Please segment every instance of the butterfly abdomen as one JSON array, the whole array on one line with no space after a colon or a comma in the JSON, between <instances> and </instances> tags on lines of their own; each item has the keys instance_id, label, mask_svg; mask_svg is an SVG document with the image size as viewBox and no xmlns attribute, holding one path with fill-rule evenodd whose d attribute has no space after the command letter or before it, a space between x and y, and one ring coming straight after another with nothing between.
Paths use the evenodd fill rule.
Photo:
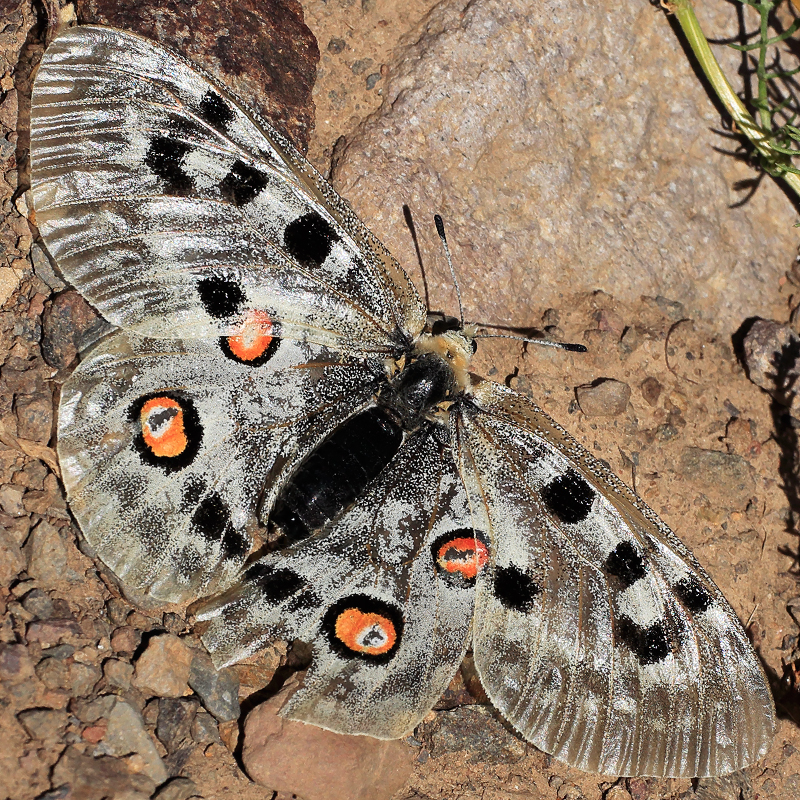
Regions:
<instances>
[{"instance_id":1,"label":"butterfly abdomen","mask_svg":"<svg viewBox=\"0 0 800 800\"><path fill-rule=\"evenodd\" d=\"M269 521L287 540L294 541L307 537L341 512L360 496L366 487L387 465L399 450L403 436L403 429L388 410L380 407L372 407L352 417L338 428L311 453L279 494Z\"/></svg>"}]
</instances>

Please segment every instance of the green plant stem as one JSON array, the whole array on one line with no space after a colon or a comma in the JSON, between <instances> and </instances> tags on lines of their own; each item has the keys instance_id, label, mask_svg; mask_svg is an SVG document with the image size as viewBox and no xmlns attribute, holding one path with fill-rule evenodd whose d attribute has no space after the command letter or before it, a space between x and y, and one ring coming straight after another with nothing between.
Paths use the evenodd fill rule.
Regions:
<instances>
[{"instance_id":1,"label":"green plant stem","mask_svg":"<svg viewBox=\"0 0 800 800\"><path fill-rule=\"evenodd\" d=\"M771 164L786 158L773 148L770 142L770 134L764 131L756 122L737 95L721 69L701 29L693 8L691 0L674 0L671 7L694 54L717 95L728 111L738 130L748 138L767 163ZM800 175L788 172L780 176L792 189L800 200Z\"/></svg>"}]
</instances>

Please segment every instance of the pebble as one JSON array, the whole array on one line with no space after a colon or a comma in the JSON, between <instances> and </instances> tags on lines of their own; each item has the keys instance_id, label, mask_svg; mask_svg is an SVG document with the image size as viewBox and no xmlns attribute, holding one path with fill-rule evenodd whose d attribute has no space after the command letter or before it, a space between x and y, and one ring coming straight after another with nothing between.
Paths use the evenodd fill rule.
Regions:
<instances>
[{"instance_id":1,"label":"pebble","mask_svg":"<svg viewBox=\"0 0 800 800\"><path fill-rule=\"evenodd\" d=\"M192 726L199 706L195 699L160 698L158 705L158 714L155 734L170 754L193 743Z\"/></svg>"},{"instance_id":2,"label":"pebble","mask_svg":"<svg viewBox=\"0 0 800 800\"><path fill-rule=\"evenodd\" d=\"M221 743L221 739L218 727L214 718L209 714L205 712L198 712L193 721L191 733L193 739L196 743L205 745L213 743Z\"/></svg>"},{"instance_id":3,"label":"pebble","mask_svg":"<svg viewBox=\"0 0 800 800\"><path fill-rule=\"evenodd\" d=\"M19 546L10 533L2 528L0 528L0 585L7 586L11 584L22 570L25 569L26 564Z\"/></svg>"},{"instance_id":4,"label":"pebble","mask_svg":"<svg viewBox=\"0 0 800 800\"><path fill-rule=\"evenodd\" d=\"M105 800L110 797L119 800L148 800L156 789L157 783L145 773L132 774L125 762L119 759L101 756L96 758L88 753L84 754L74 746L68 746L55 766L51 777L52 785L59 788L67 785L70 791L64 797L68 800Z\"/></svg>"},{"instance_id":5,"label":"pebble","mask_svg":"<svg viewBox=\"0 0 800 800\"><path fill-rule=\"evenodd\" d=\"M125 625L116 629L112 634L110 638L110 642L111 646L115 652L132 656L135 651L139 648L142 638L142 632L134 627Z\"/></svg>"},{"instance_id":6,"label":"pebble","mask_svg":"<svg viewBox=\"0 0 800 800\"><path fill-rule=\"evenodd\" d=\"M106 754L117 756L126 756L133 753L141 756L141 771L158 785L164 782L168 776L166 768L157 750L154 742L146 730L141 715L126 701L118 699L108 717L108 727L102 743L99 747L103 748Z\"/></svg>"},{"instance_id":7,"label":"pebble","mask_svg":"<svg viewBox=\"0 0 800 800\"><path fill-rule=\"evenodd\" d=\"M248 774L254 781L275 791L293 793L305 800L387 800L405 784L411 774L415 752L400 741L383 741L364 736L347 736L277 716L278 711L297 684L293 683L268 701L258 706L248 714L245 725L242 759Z\"/></svg>"},{"instance_id":8,"label":"pebble","mask_svg":"<svg viewBox=\"0 0 800 800\"><path fill-rule=\"evenodd\" d=\"M26 630L26 638L28 642L38 642L43 648L64 642L74 644L80 643L83 638L83 632L79 624L73 619L51 619L29 623Z\"/></svg>"},{"instance_id":9,"label":"pebble","mask_svg":"<svg viewBox=\"0 0 800 800\"><path fill-rule=\"evenodd\" d=\"M623 382L612 379L602 379L591 384L576 387L576 396L581 409L585 415L591 417L602 416L617 416L623 413L627 407L631 396L631 390L629 385Z\"/></svg>"},{"instance_id":10,"label":"pebble","mask_svg":"<svg viewBox=\"0 0 800 800\"><path fill-rule=\"evenodd\" d=\"M55 709L41 709L37 708L23 711L17 714L17 718L31 737L47 742L53 742L62 737L67 728L68 718L66 711Z\"/></svg>"},{"instance_id":11,"label":"pebble","mask_svg":"<svg viewBox=\"0 0 800 800\"><path fill-rule=\"evenodd\" d=\"M53 603L50 597L44 592L38 589L33 589L26 594L22 599L22 606L37 619L44 620L49 619L55 615L55 611Z\"/></svg>"},{"instance_id":12,"label":"pebble","mask_svg":"<svg viewBox=\"0 0 800 800\"><path fill-rule=\"evenodd\" d=\"M797 410L800 405L800 400L797 396L800 371L797 364L800 357L800 338L790 327L771 320L758 319L753 323L743 341L744 360L748 376L751 381L766 391L780 404Z\"/></svg>"},{"instance_id":13,"label":"pebble","mask_svg":"<svg viewBox=\"0 0 800 800\"><path fill-rule=\"evenodd\" d=\"M188 683L193 652L183 641L173 634L162 634L151 637L145 650L137 659L133 683L135 687L147 693L161 697L180 697L189 693Z\"/></svg>"},{"instance_id":14,"label":"pebble","mask_svg":"<svg viewBox=\"0 0 800 800\"><path fill-rule=\"evenodd\" d=\"M113 658L109 658L103 664L103 674L107 682L111 686L125 690L130 689L134 672L134 667L129 662Z\"/></svg>"},{"instance_id":15,"label":"pebble","mask_svg":"<svg viewBox=\"0 0 800 800\"><path fill-rule=\"evenodd\" d=\"M24 550L27 557L27 571L30 576L48 586L59 584L64 580L73 583L82 579L75 571L68 567L68 552L67 547L59 531L46 520L42 520L34 528L25 545Z\"/></svg>"},{"instance_id":16,"label":"pebble","mask_svg":"<svg viewBox=\"0 0 800 800\"><path fill-rule=\"evenodd\" d=\"M229 669L216 670L209 656L205 653L199 652L193 657L188 681L189 685L199 697L204 706L218 721L223 722L238 719L240 712L240 708L238 696L239 688L239 679L235 672Z\"/></svg>"},{"instance_id":17,"label":"pebble","mask_svg":"<svg viewBox=\"0 0 800 800\"><path fill-rule=\"evenodd\" d=\"M747 460L739 455L695 447L686 447L681 454L680 466L683 474L701 490L714 493L724 486L724 504L726 508L744 509L756 491L755 472Z\"/></svg>"},{"instance_id":18,"label":"pebble","mask_svg":"<svg viewBox=\"0 0 800 800\"><path fill-rule=\"evenodd\" d=\"M28 680L34 676L34 665L25 646L21 644L0 644L0 683L17 683Z\"/></svg>"},{"instance_id":19,"label":"pebble","mask_svg":"<svg viewBox=\"0 0 800 800\"><path fill-rule=\"evenodd\" d=\"M196 797L199 793L196 784L190 779L183 777L175 777L159 789L153 797L153 800L187 800L191 797Z\"/></svg>"}]
</instances>

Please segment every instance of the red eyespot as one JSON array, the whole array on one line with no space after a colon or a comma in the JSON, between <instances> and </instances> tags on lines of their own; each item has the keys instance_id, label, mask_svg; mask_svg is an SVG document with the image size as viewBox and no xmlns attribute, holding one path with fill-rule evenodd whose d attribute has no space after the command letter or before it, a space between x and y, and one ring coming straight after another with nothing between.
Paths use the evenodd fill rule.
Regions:
<instances>
[{"instance_id":1,"label":"red eyespot","mask_svg":"<svg viewBox=\"0 0 800 800\"><path fill-rule=\"evenodd\" d=\"M141 408L140 419L143 440L148 449L157 457L176 457L185 451L188 443L184 422L184 413L180 404L174 399L167 397L156 397L147 401Z\"/></svg>"}]
</instances>

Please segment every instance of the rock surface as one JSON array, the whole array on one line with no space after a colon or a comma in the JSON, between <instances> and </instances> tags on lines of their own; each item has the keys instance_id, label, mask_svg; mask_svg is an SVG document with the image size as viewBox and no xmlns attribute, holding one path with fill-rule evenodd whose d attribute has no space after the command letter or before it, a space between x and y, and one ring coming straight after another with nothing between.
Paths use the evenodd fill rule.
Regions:
<instances>
[{"instance_id":1,"label":"rock surface","mask_svg":"<svg viewBox=\"0 0 800 800\"><path fill-rule=\"evenodd\" d=\"M412 755L407 746L400 741L383 741L361 736L345 736L281 717L276 714L297 684L291 684L270 700L256 707L246 718L242 758L245 768L252 779L279 792L295 793L305 800L387 800L406 783L412 768Z\"/></svg>"},{"instance_id":2,"label":"rock surface","mask_svg":"<svg viewBox=\"0 0 800 800\"><path fill-rule=\"evenodd\" d=\"M192 650L177 636L170 634L163 634L152 637L148 642L146 648L137 660L133 682L136 687L161 697L180 697L188 693L188 684L193 654Z\"/></svg>"},{"instance_id":3,"label":"rock surface","mask_svg":"<svg viewBox=\"0 0 800 800\"><path fill-rule=\"evenodd\" d=\"M718 135L719 115L663 15L644 2L626 8L624 25L615 0L590 3L481 0L466 5L454 0L440 4L422 20L388 67L381 110L350 137L334 171L337 186L406 267L416 270L417 256L402 207L410 206L435 307L456 308L450 279L431 219L436 211L445 219L469 319L519 326L531 324L529 298L555 307L564 291L602 289L624 300L661 294L690 306L717 330L735 329L745 317L777 307L769 289L792 264L795 250L794 211L779 188L766 180L751 201L736 209L735 182L754 175L747 166L715 150L729 143ZM728 4L704 3L700 13L703 24L720 33L736 26ZM736 74L736 55L719 47L719 56Z\"/></svg>"}]
</instances>

